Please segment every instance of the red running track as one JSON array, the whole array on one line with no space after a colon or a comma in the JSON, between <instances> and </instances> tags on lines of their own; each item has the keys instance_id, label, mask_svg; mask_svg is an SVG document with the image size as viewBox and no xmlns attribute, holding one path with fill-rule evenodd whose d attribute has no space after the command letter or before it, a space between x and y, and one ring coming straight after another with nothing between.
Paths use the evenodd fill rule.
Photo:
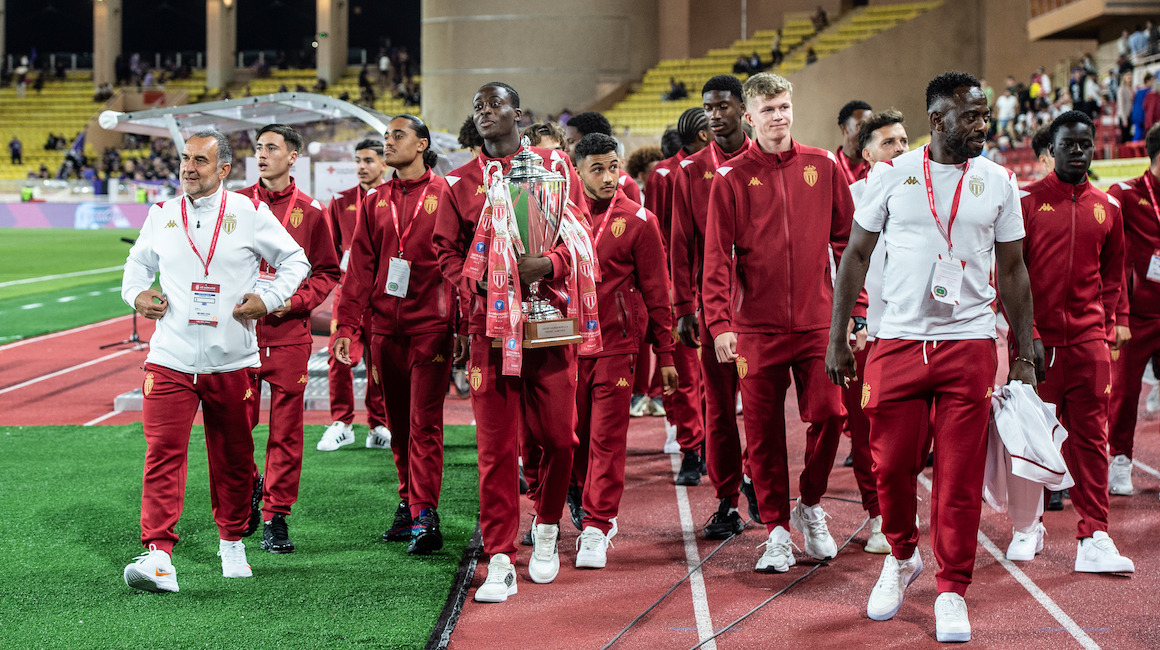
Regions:
<instances>
[{"instance_id":1,"label":"red running track","mask_svg":"<svg viewBox=\"0 0 1160 650\"><path fill-rule=\"evenodd\" d=\"M1071 507L1044 515L1049 535L1044 552L1033 562L1014 565L1018 578L980 544L974 582L967 595L975 648L1160 648L1160 620L1153 595L1160 589L1160 546L1151 542L1160 525L1160 448L1155 417L1142 413L1137 448L1136 495L1111 499L1111 532L1122 553L1135 560L1137 571L1131 578L1073 573L1075 514ZM576 530L565 520L560 546L562 569L554 584L536 585L527 578L527 547L522 547L517 562L520 593L502 605L479 605L469 599L451 639L452 649L518 648L546 644L553 648L601 648L687 573L690 561L683 535L678 489L672 483L673 459L659 452L664 436L660 418L642 418L632 422L625 496L607 568L595 572L574 569ZM907 592L906 602L892 622L873 622L865 617L865 602L881 568L882 556L863 553L864 530L834 559L704 648L808 647L935 647L933 610L935 565L926 536L928 507L920 504L926 572ZM0 423L7 425L78 424L104 417L101 423L120 424L138 421L137 413L111 414L113 397L139 385L145 353L126 346L102 351L97 346L126 338L130 327L129 316L85 328L0 346ZM788 574L764 575L753 572L764 530L752 526L707 560L691 586L688 580L614 644L613 648L690 648L708 634L719 631L809 571L815 564L801 553ZM702 540L699 531L716 506L708 481L687 490L688 512L684 525L697 535L690 545L702 560L720 543ZM827 499L831 531L841 543L866 519L857 504ZM1011 533L1007 517L985 507L981 531L1003 555ZM804 433L792 397L787 405L791 471L800 471ZM858 499L852 472L839 464L833 470L829 496ZM447 400L446 421L466 424L472 420L468 401ZM307 423L327 424L328 413L307 412ZM523 528L531 522L530 505L525 501ZM143 322L142 337L152 334L151 323Z\"/></svg>"}]
</instances>

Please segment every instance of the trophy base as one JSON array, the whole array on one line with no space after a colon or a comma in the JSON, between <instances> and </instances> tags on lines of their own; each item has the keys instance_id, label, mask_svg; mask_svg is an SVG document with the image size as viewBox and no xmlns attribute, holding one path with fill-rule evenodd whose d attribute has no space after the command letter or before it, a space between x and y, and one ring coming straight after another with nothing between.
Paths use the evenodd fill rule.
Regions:
<instances>
[{"instance_id":1,"label":"trophy base","mask_svg":"<svg viewBox=\"0 0 1160 650\"><path fill-rule=\"evenodd\" d=\"M546 320L530 321L525 322L524 338L522 348L529 349L576 344L580 343L582 339L578 332L578 318L559 318ZM497 348L503 347L501 339L492 339L492 347Z\"/></svg>"}]
</instances>

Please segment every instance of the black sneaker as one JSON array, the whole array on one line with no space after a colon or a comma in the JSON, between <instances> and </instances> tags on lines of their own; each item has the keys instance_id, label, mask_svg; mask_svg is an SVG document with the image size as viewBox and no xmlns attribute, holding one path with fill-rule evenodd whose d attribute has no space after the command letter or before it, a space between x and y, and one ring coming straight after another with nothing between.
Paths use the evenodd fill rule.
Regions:
<instances>
[{"instance_id":1,"label":"black sneaker","mask_svg":"<svg viewBox=\"0 0 1160 650\"><path fill-rule=\"evenodd\" d=\"M264 524L263 531L263 540L261 544L261 548L272 553L281 554L294 552L295 548L293 542L289 539L287 522L284 514L274 514L271 522Z\"/></svg>"},{"instance_id":2,"label":"black sneaker","mask_svg":"<svg viewBox=\"0 0 1160 650\"><path fill-rule=\"evenodd\" d=\"M382 534L383 541L406 541L410 539L413 522L410 514L408 505L401 502L395 513L393 522L390 528Z\"/></svg>"},{"instance_id":3,"label":"black sneaker","mask_svg":"<svg viewBox=\"0 0 1160 650\"><path fill-rule=\"evenodd\" d=\"M414 555L427 555L443 548L443 539L440 531L439 516L434 508L423 508L412 526L408 553Z\"/></svg>"},{"instance_id":4,"label":"black sneaker","mask_svg":"<svg viewBox=\"0 0 1160 650\"><path fill-rule=\"evenodd\" d=\"M583 520L586 514L582 506L582 492L578 485L570 485L568 489L566 500L569 508L572 522L577 530L582 530Z\"/></svg>"},{"instance_id":5,"label":"black sneaker","mask_svg":"<svg viewBox=\"0 0 1160 650\"><path fill-rule=\"evenodd\" d=\"M702 461L699 455L696 451L688 451L684 453L680 469L675 480L675 485L686 486L698 486L701 480L701 469Z\"/></svg>"},{"instance_id":6,"label":"black sneaker","mask_svg":"<svg viewBox=\"0 0 1160 650\"><path fill-rule=\"evenodd\" d=\"M521 540L520 544L524 546L533 546L534 542L531 528L526 533Z\"/></svg>"},{"instance_id":7,"label":"black sneaker","mask_svg":"<svg viewBox=\"0 0 1160 650\"><path fill-rule=\"evenodd\" d=\"M529 486L525 478L522 466L520 466L518 471L519 483L519 492L521 495L528 494Z\"/></svg>"},{"instance_id":8,"label":"black sneaker","mask_svg":"<svg viewBox=\"0 0 1160 650\"><path fill-rule=\"evenodd\" d=\"M736 534L740 534L744 530L745 525L737 511L731 511L728 499L722 499L718 508L705 527L705 539L726 539Z\"/></svg>"},{"instance_id":9,"label":"black sneaker","mask_svg":"<svg viewBox=\"0 0 1160 650\"><path fill-rule=\"evenodd\" d=\"M747 500L748 513L752 521L759 524L763 523L760 517L759 509L754 487L752 481L748 481L743 478L740 490Z\"/></svg>"},{"instance_id":10,"label":"black sneaker","mask_svg":"<svg viewBox=\"0 0 1160 650\"><path fill-rule=\"evenodd\" d=\"M1065 496L1064 491L1054 491L1048 490L1049 499L1045 507L1046 510L1051 511L1060 511L1064 509L1063 497Z\"/></svg>"},{"instance_id":11,"label":"black sneaker","mask_svg":"<svg viewBox=\"0 0 1160 650\"><path fill-rule=\"evenodd\" d=\"M247 528L242 534L243 537L248 537L254 534L262 520L261 506L264 481L264 476L259 474L257 480L254 484L252 492L251 503L251 513Z\"/></svg>"},{"instance_id":12,"label":"black sneaker","mask_svg":"<svg viewBox=\"0 0 1160 650\"><path fill-rule=\"evenodd\" d=\"M854 458L851 450L850 452L843 462L843 466L848 468L852 468L854 464Z\"/></svg>"}]
</instances>

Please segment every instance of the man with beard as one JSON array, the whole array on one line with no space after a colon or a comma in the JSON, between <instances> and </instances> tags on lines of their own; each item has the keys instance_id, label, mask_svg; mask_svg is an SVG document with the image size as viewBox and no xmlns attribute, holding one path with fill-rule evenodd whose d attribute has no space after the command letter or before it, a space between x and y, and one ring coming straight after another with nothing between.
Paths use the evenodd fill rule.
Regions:
<instances>
[{"instance_id":1,"label":"man with beard","mask_svg":"<svg viewBox=\"0 0 1160 650\"><path fill-rule=\"evenodd\" d=\"M890 620L900 609L906 587L920 575L923 565L917 549L916 480L924 465L923 422L935 411L932 435L936 449L931 511L931 542L940 567L937 577L936 637L941 642L970 640L970 625L963 595L971 581L981 509L981 493L992 387L997 364L991 271L997 258L997 279L1016 345L1008 379L1036 385L1030 284L1022 253L1023 225L1014 173L982 157L990 113L978 80L965 73L947 72L929 82L926 93L931 145L875 166L855 215L851 238L838 273L826 365L832 381L842 386L857 373L846 326L865 277L870 255L881 234L886 246L883 296L887 304L874 348L867 363L861 401L871 423L870 443L885 534L892 548L868 600L867 615L874 620Z\"/></svg>"}]
</instances>

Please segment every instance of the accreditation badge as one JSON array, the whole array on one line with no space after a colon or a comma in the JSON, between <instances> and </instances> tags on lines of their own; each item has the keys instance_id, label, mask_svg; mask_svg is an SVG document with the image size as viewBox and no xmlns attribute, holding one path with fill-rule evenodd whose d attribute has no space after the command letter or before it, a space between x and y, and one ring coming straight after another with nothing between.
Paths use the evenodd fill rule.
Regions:
<instances>
[{"instance_id":1,"label":"accreditation badge","mask_svg":"<svg viewBox=\"0 0 1160 650\"><path fill-rule=\"evenodd\" d=\"M410 266L410 261L395 257L390 259L389 264L385 293L389 295L401 298L406 298L409 286Z\"/></svg>"},{"instance_id":2,"label":"accreditation badge","mask_svg":"<svg viewBox=\"0 0 1160 650\"><path fill-rule=\"evenodd\" d=\"M965 268L965 262L954 260L953 258L945 259L940 255L935 263L932 276L931 297L940 302L953 305L958 305Z\"/></svg>"},{"instance_id":3,"label":"accreditation badge","mask_svg":"<svg viewBox=\"0 0 1160 650\"><path fill-rule=\"evenodd\" d=\"M1160 282L1160 250L1156 250L1151 257L1146 276L1147 279L1154 282Z\"/></svg>"},{"instance_id":4,"label":"accreditation badge","mask_svg":"<svg viewBox=\"0 0 1160 650\"><path fill-rule=\"evenodd\" d=\"M194 282L191 287L191 294L189 318L189 324L216 326L220 319L221 294L220 285Z\"/></svg>"}]
</instances>

